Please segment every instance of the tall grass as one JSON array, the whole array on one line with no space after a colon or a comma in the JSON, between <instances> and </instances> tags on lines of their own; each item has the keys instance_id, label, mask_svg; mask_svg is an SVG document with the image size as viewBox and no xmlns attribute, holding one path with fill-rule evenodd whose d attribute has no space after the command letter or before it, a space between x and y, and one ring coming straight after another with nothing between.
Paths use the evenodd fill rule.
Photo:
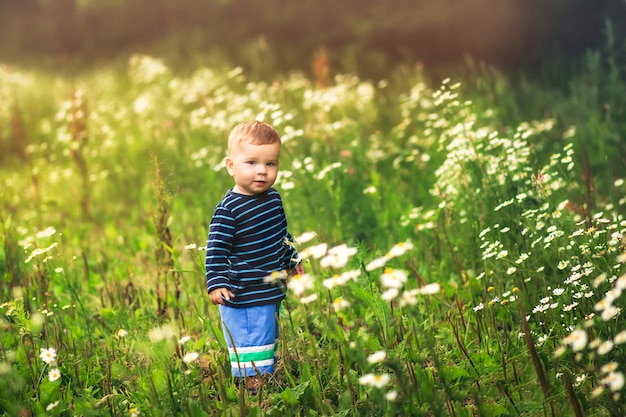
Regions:
<instances>
[{"instance_id":1,"label":"tall grass","mask_svg":"<svg viewBox=\"0 0 626 417\"><path fill-rule=\"evenodd\" d=\"M201 68L187 77L176 76L162 60L134 55L125 73L105 69L68 80L1 67L0 95L3 145L2 168L0 326L0 413L7 415L342 415L489 416L622 415L626 332L621 309L626 279L624 268L624 179L581 167L580 144L593 142L593 137L579 137L593 108L571 123L552 117L504 124L502 114L453 79L431 87L416 70L375 84L349 74L336 75L329 85L294 72L266 82L249 81L243 71ZM203 268L204 244L212 210L232 181L223 168L226 135L235 123L252 118L266 120L282 133L284 144L278 186L307 274L291 278L282 314L279 367L257 397L238 389L231 377L217 311L206 296Z\"/></svg>"}]
</instances>

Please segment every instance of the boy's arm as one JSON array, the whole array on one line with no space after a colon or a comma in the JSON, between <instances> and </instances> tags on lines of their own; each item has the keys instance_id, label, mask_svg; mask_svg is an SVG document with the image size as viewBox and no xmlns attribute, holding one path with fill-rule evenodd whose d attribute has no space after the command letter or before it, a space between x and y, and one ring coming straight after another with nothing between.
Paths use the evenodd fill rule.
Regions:
<instances>
[{"instance_id":1,"label":"boy's arm","mask_svg":"<svg viewBox=\"0 0 626 417\"><path fill-rule=\"evenodd\" d=\"M283 244L284 246L282 259L280 261L282 270L286 270L289 275L304 274L304 268L301 264L302 262L298 255L293 238L287 229L287 221L282 204L282 200L279 195L280 205L280 209L283 216L285 231L285 235L283 238Z\"/></svg>"},{"instance_id":2,"label":"boy's arm","mask_svg":"<svg viewBox=\"0 0 626 417\"><path fill-rule=\"evenodd\" d=\"M230 290L230 283L228 277L228 271L230 267L229 261L235 230L235 222L230 212L222 207L218 207L215 212L211 221L206 253L205 264L207 289L213 304L224 304L223 297L228 300L234 296Z\"/></svg>"},{"instance_id":3,"label":"boy's arm","mask_svg":"<svg viewBox=\"0 0 626 417\"><path fill-rule=\"evenodd\" d=\"M303 275L305 271L301 261L298 256L297 250L295 248L294 241L291 235L287 231L287 235L284 239L284 243L286 247L283 257L281 261L282 269L287 271L290 276L298 274Z\"/></svg>"}]
</instances>

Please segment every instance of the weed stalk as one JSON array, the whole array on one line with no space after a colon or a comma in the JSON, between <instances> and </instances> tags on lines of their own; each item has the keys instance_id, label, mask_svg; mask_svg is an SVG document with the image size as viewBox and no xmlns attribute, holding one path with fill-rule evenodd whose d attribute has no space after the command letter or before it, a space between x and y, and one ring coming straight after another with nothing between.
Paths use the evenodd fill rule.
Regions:
<instances>
[{"instance_id":1,"label":"weed stalk","mask_svg":"<svg viewBox=\"0 0 626 417\"><path fill-rule=\"evenodd\" d=\"M522 331L524 336L524 340L530 354L532 363L536 373L545 400L550 409L552 417L554 417L555 413L550 395L550 387L546 377L545 372L537 353L532 336L529 324L526 318L526 314L521 299L518 303Z\"/></svg>"},{"instance_id":2,"label":"weed stalk","mask_svg":"<svg viewBox=\"0 0 626 417\"><path fill-rule=\"evenodd\" d=\"M180 317L179 304L181 293L181 284L179 272L174 268L173 247L173 240L168 224L169 215L168 198L168 194L166 189L162 171L161 164L156 155L152 154L152 160L154 171L153 191L157 202L157 211L153 215L153 220L159 242L159 244L155 250L155 255L157 266L157 311L159 315L165 315L168 309L169 289L169 278L171 277L174 283L175 317ZM159 284L162 280L164 287L164 292L161 294Z\"/></svg>"},{"instance_id":3,"label":"weed stalk","mask_svg":"<svg viewBox=\"0 0 626 417\"><path fill-rule=\"evenodd\" d=\"M568 370L564 370L563 375L563 380L565 384L568 396L568 398L575 416L578 417L583 417L584 415L581 409L573 387L572 380L571 376Z\"/></svg>"}]
</instances>

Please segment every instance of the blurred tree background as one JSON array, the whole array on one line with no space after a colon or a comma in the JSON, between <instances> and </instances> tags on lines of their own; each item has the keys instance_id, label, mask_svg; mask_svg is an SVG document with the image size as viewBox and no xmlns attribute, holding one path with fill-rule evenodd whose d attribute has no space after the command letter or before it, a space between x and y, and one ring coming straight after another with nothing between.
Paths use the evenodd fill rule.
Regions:
<instances>
[{"instance_id":1,"label":"blurred tree background","mask_svg":"<svg viewBox=\"0 0 626 417\"><path fill-rule=\"evenodd\" d=\"M161 56L180 69L191 68L201 60L248 66L266 62L268 69L307 70L316 52L323 47L336 71L355 71L364 77L383 78L391 67L398 64L423 65L428 69L462 65L469 60L488 63L507 71L531 71L551 62L571 62L591 48L600 48L606 41L605 28L612 23L615 38L622 44L626 33L626 3L622 0L304 0L297 1L277 0L0 0L0 62L17 65L32 65L50 70L73 71L117 60L124 61L131 54L137 52Z\"/></svg>"}]
</instances>

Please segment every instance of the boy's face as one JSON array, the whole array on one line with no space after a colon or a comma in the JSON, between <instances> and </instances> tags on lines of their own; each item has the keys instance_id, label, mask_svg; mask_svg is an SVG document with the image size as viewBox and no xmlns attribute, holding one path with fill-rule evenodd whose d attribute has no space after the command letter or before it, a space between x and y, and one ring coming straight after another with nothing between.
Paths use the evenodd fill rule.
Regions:
<instances>
[{"instance_id":1,"label":"boy's face","mask_svg":"<svg viewBox=\"0 0 626 417\"><path fill-rule=\"evenodd\" d=\"M262 144L240 143L236 145L230 150L231 154L226 159L226 166L230 175L234 177L235 183L234 191L246 195L252 195L261 193L269 189L274 183L277 177L281 144L278 142L270 144Z\"/></svg>"}]
</instances>

